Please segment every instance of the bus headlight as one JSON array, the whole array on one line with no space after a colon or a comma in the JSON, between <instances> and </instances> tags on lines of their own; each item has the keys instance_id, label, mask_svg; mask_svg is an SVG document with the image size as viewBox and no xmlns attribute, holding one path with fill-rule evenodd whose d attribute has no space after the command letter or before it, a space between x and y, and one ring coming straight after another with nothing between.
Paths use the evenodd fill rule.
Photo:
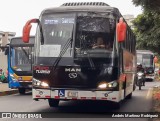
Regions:
<instances>
[{"instance_id":1,"label":"bus headlight","mask_svg":"<svg viewBox=\"0 0 160 121\"><path fill-rule=\"evenodd\" d=\"M104 83L99 84L98 87L99 88L103 89L107 87L107 83L104 82Z\"/></svg>"},{"instance_id":2,"label":"bus headlight","mask_svg":"<svg viewBox=\"0 0 160 121\"><path fill-rule=\"evenodd\" d=\"M41 86L40 85L41 82L38 80L34 78L33 79L32 81L33 85L37 86Z\"/></svg>"},{"instance_id":3,"label":"bus headlight","mask_svg":"<svg viewBox=\"0 0 160 121\"><path fill-rule=\"evenodd\" d=\"M118 85L117 81L113 81L108 83L106 82L100 82L98 86L98 88L102 89L109 88L113 88L117 86Z\"/></svg>"},{"instance_id":4,"label":"bus headlight","mask_svg":"<svg viewBox=\"0 0 160 121\"><path fill-rule=\"evenodd\" d=\"M41 86L46 87L50 86L45 82L43 82L42 81Z\"/></svg>"},{"instance_id":5,"label":"bus headlight","mask_svg":"<svg viewBox=\"0 0 160 121\"><path fill-rule=\"evenodd\" d=\"M15 77L14 78L13 74L10 74L10 76L13 81L17 81Z\"/></svg>"},{"instance_id":6,"label":"bus headlight","mask_svg":"<svg viewBox=\"0 0 160 121\"><path fill-rule=\"evenodd\" d=\"M49 87L48 83L41 81L40 81L37 79L33 78L33 82L32 82L34 86L40 86L45 87Z\"/></svg>"}]
</instances>

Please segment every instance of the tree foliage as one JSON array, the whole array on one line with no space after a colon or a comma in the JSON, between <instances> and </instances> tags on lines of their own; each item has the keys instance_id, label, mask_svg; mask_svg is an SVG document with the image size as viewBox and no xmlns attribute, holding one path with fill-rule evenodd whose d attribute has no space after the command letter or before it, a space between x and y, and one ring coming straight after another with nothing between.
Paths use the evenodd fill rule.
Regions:
<instances>
[{"instance_id":1,"label":"tree foliage","mask_svg":"<svg viewBox=\"0 0 160 121\"><path fill-rule=\"evenodd\" d=\"M158 8L160 7L159 5L160 3L157 3L158 0L152 0L154 1L148 0L132 0L135 5L141 5L143 9L143 13L137 16L137 17L133 22L133 23L135 27L134 31L137 37L137 48L140 49L148 49L158 53L160 56L160 12L156 9L154 8Z\"/></svg>"},{"instance_id":2,"label":"tree foliage","mask_svg":"<svg viewBox=\"0 0 160 121\"><path fill-rule=\"evenodd\" d=\"M142 6L142 8L146 10L146 9L150 10L154 10L155 11L160 12L160 0L132 0L133 3L137 6Z\"/></svg>"}]
</instances>

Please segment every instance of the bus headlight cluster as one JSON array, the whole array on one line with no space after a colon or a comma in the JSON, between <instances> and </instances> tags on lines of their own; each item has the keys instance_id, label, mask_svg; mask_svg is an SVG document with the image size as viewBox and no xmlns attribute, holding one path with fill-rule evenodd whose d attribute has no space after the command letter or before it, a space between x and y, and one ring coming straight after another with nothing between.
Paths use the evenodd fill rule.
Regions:
<instances>
[{"instance_id":1,"label":"bus headlight cluster","mask_svg":"<svg viewBox=\"0 0 160 121\"><path fill-rule=\"evenodd\" d=\"M14 74L10 74L10 78L11 77L13 81L17 81L17 79L12 75Z\"/></svg>"},{"instance_id":2,"label":"bus headlight cluster","mask_svg":"<svg viewBox=\"0 0 160 121\"><path fill-rule=\"evenodd\" d=\"M48 87L49 87L48 83L41 81L40 81L37 79L33 78L33 83L32 81L33 85L37 86Z\"/></svg>"},{"instance_id":3,"label":"bus headlight cluster","mask_svg":"<svg viewBox=\"0 0 160 121\"><path fill-rule=\"evenodd\" d=\"M108 88L112 88L117 86L119 84L115 81L110 82L109 83L107 82L101 82L98 84L98 88L103 89Z\"/></svg>"}]
</instances>

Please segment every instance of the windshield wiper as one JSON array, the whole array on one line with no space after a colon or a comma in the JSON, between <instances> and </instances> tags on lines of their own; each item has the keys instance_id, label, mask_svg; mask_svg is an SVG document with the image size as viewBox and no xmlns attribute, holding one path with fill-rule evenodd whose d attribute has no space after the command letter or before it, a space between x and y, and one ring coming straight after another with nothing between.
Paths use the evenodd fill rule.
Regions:
<instances>
[{"instance_id":1,"label":"windshield wiper","mask_svg":"<svg viewBox=\"0 0 160 121\"><path fill-rule=\"evenodd\" d=\"M52 75L53 77L56 71L54 70L56 70L59 63L62 57L65 53L69 47L71 45L69 44L73 44L72 43L73 38L72 40L73 36L73 32L74 26L73 24L72 31L71 38L69 38L63 47L59 55L53 64L51 70L52 71L53 71L53 75ZM51 76L51 71L50 73ZM54 68L55 69L53 69L53 68Z\"/></svg>"},{"instance_id":2,"label":"windshield wiper","mask_svg":"<svg viewBox=\"0 0 160 121\"><path fill-rule=\"evenodd\" d=\"M82 42L83 47L86 51L87 57L91 68L95 68L95 66L92 59L91 59L89 51L87 49L86 44L83 39L81 40Z\"/></svg>"},{"instance_id":3,"label":"windshield wiper","mask_svg":"<svg viewBox=\"0 0 160 121\"><path fill-rule=\"evenodd\" d=\"M29 61L29 55L23 47L21 47L22 50L26 56Z\"/></svg>"},{"instance_id":4,"label":"windshield wiper","mask_svg":"<svg viewBox=\"0 0 160 121\"><path fill-rule=\"evenodd\" d=\"M69 38L63 47L59 55L52 66L51 71L53 71L54 73L53 74L54 76L55 71L56 70L59 63L62 57L65 53L69 47L72 42L73 39L71 38ZM50 74L51 74L51 73L50 72Z\"/></svg>"}]
</instances>

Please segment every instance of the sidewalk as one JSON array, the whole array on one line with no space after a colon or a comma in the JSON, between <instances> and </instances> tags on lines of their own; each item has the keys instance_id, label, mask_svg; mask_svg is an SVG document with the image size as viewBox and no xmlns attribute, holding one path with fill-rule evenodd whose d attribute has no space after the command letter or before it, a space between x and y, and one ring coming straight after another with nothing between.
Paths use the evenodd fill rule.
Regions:
<instances>
[{"instance_id":1,"label":"sidewalk","mask_svg":"<svg viewBox=\"0 0 160 121\"><path fill-rule=\"evenodd\" d=\"M14 94L18 93L18 90L16 89L11 89L8 87L8 83L0 83L0 96L2 96Z\"/></svg>"}]
</instances>

